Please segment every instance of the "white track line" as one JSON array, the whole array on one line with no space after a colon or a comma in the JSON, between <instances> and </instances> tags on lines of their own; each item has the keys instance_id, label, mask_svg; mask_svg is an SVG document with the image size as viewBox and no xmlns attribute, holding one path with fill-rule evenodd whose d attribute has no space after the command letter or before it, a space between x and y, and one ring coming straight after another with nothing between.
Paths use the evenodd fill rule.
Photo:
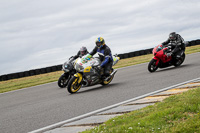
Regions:
<instances>
[{"instance_id":1,"label":"white track line","mask_svg":"<svg viewBox=\"0 0 200 133\"><path fill-rule=\"evenodd\" d=\"M45 127L29 132L30 133L40 133L54 129L60 127L65 124L75 121L88 117L101 112L111 109L116 107L133 101L153 95L163 91L165 91L176 87L179 86L189 83L197 81L200 81L200 77L195 79L194 79L184 82L161 89L147 94L145 94L141 96L131 99L115 104L98 110L87 113L70 119L56 123L52 125Z\"/></svg>"}]
</instances>

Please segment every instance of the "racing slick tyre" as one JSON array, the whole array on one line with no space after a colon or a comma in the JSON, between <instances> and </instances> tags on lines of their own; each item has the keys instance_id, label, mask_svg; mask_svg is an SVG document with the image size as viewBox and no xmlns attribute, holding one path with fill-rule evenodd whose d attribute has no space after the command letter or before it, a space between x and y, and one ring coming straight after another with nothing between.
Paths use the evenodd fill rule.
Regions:
<instances>
[{"instance_id":1,"label":"racing slick tyre","mask_svg":"<svg viewBox=\"0 0 200 133\"><path fill-rule=\"evenodd\" d=\"M113 80L114 76L114 75L109 78L107 79L109 80L103 80L101 83L101 85L107 85ZM111 69L110 74L113 72L113 69Z\"/></svg>"},{"instance_id":2,"label":"racing slick tyre","mask_svg":"<svg viewBox=\"0 0 200 133\"><path fill-rule=\"evenodd\" d=\"M69 93L73 94L74 93L75 93L81 88L82 84L81 82L79 85L78 80L80 78L73 76L70 80L68 84L68 87L67 88Z\"/></svg>"},{"instance_id":3,"label":"racing slick tyre","mask_svg":"<svg viewBox=\"0 0 200 133\"><path fill-rule=\"evenodd\" d=\"M69 79L69 73L65 73L63 74L62 74L58 80L58 86L61 88L63 88L67 86Z\"/></svg>"},{"instance_id":4,"label":"racing slick tyre","mask_svg":"<svg viewBox=\"0 0 200 133\"><path fill-rule=\"evenodd\" d=\"M155 72L158 68L158 66L156 66L156 61L157 60L153 59L149 62L148 67L149 72Z\"/></svg>"},{"instance_id":5,"label":"racing slick tyre","mask_svg":"<svg viewBox=\"0 0 200 133\"><path fill-rule=\"evenodd\" d=\"M185 53L183 53L183 55L175 62L174 66L177 67L179 66L184 62L185 58Z\"/></svg>"}]
</instances>

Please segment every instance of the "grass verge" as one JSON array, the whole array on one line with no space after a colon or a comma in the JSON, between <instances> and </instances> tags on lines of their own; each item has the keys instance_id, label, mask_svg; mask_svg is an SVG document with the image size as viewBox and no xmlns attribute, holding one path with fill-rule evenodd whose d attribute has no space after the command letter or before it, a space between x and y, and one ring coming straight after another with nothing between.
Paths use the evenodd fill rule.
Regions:
<instances>
[{"instance_id":1,"label":"grass verge","mask_svg":"<svg viewBox=\"0 0 200 133\"><path fill-rule=\"evenodd\" d=\"M57 81L60 76L63 72L62 71L59 71L55 72L44 74L33 76L16 79L5 81L1 81L0 84L0 93L6 92L19 89L25 88L38 85L47 83ZM150 61L153 56L152 54L148 54L148 55L139 56L125 59L120 60L114 67L115 68L119 68L134 65L143 63L148 62ZM195 52L200 52L200 45L196 45L196 46L187 47L186 50L186 54L197 53Z\"/></svg>"},{"instance_id":2,"label":"grass verge","mask_svg":"<svg viewBox=\"0 0 200 133\"><path fill-rule=\"evenodd\" d=\"M148 133L153 132L158 133L156 132L171 133L199 133L200 131L200 112L199 114L200 108L200 88L196 89L190 90L179 95L171 96L160 102L142 109L138 110L113 118L109 120L103 124L93 129L84 131L83 133L139 133Z\"/></svg>"}]
</instances>

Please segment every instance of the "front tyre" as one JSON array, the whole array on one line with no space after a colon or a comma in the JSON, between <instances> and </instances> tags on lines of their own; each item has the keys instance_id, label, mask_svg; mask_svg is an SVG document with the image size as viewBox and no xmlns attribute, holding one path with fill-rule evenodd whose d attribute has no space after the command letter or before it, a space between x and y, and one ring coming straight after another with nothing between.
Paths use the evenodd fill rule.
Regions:
<instances>
[{"instance_id":1,"label":"front tyre","mask_svg":"<svg viewBox=\"0 0 200 133\"><path fill-rule=\"evenodd\" d=\"M61 89L62 88L66 87L69 79L69 73L64 73L63 76L62 74L58 80L58 85Z\"/></svg>"},{"instance_id":2,"label":"front tyre","mask_svg":"<svg viewBox=\"0 0 200 133\"><path fill-rule=\"evenodd\" d=\"M70 80L68 84L68 87L67 88L69 93L73 94L74 93L75 93L81 88L82 84L81 82L79 85L78 80L80 78L73 76Z\"/></svg>"},{"instance_id":3,"label":"front tyre","mask_svg":"<svg viewBox=\"0 0 200 133\"><path fill-rule=\"evenodd\" d=\"M158 65L157 67L156 64L157 60L153 59L149 62L148 67L149 72L154 72L158 69Z\"/></svg>"}]
</instances>

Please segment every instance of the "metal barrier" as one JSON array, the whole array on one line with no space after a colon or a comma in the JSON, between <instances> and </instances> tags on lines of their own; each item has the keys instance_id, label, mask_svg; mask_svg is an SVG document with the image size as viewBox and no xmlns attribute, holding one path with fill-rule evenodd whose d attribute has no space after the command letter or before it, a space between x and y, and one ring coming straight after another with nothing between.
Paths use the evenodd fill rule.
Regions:
<instances>
[{"instance_id":1,"label":"metal barrier","mask_svg":"<svg viewBox=\"0 0 200 133\"><path fill-rule=\"evenodd\" d=\"M25 77L36 75L47 73L58 71L60 71L62 68L62 64L60 65L53 66L37 69L35 69L27 71L15 73L8 74L2 75L0 77L0 81L4 81L7 80L20 78ZM129 58L139 56L148 54L152 53L153 48L149 48L149 49L142 50L126 53L120 54L118 55L120 58L121 59ZM198 45L200 44L200 40L199 39L197 40L193 40L188 42L187 47L190 46Z\"/></svg>"}]
</instances>

